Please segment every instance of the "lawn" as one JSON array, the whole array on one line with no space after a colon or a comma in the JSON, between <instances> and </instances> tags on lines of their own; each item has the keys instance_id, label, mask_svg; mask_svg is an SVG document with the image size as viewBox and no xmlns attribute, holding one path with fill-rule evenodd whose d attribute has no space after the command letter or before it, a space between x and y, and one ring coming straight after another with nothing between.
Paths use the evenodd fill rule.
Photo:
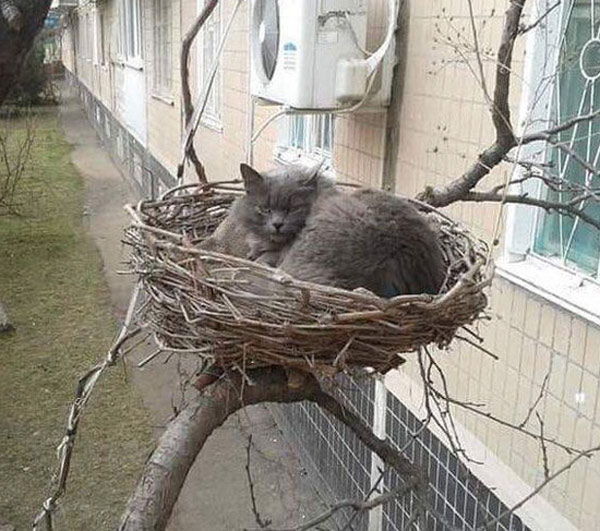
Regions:
<instances>
[{"instance_id":1,"label":"lawn","mask_svg":"<svg viewBox=\"0 0 600 531\"><path fill-rule=\"evenodd\" d=\"M51 477L56 471L56 448L63 434L67 412L79 377L106 353L119 327L112 316L108 289L103 276L101 258L83 225L84 182L69 160L70 149L62 137L55 109L45 108L38 111L36 138L29 167L20 194L21 216L0 216L0 297L7 309L17 330L0 336L0 517L15 525L18 531L30 529L32 520L48 492ZM58 518L58 530L81 531L114 529L127 497L132 490L152 444L149 417L120 367L115 367L100 380L82 423L71 469L71 475ZM24 120L19 119L9 123L22 135Z\"/></svg>"}]
</instances>

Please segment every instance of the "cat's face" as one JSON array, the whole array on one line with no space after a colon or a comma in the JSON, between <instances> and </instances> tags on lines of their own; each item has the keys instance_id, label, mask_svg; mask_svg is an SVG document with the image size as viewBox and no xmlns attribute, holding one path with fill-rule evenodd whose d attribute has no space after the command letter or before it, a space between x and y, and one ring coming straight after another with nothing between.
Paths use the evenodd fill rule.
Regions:
<instances>
[{"instance_id":1,"label":"cat's face","mask_svg":"<svg viewBox=\"0 0 600 531\"><path fill-rule=\"evenodd\" d=\"M282 246L291 241L303 228L312 206L317 196L318 180L318 170L309 170L300 166L292 166L281 168L262 174L242 163L241 170L247 195L246 202L246 219L252 232L257 236L273 244Z\"/></svg>"}]
</instances>

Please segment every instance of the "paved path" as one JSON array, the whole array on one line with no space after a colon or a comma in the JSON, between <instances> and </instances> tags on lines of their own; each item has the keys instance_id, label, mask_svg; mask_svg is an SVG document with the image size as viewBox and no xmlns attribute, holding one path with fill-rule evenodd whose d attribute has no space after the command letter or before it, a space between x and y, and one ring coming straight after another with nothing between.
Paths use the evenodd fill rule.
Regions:
<instances>
[{"instance_id":1,"label":"paved path","mask_svg":"<svg viewBox=\"0 0 600 531\"><path fill-rule=\"evenodd\" d=\"M322 507L309 483L300 463L286 443L268 411L263 406L256 406L229 419L227 423L210 438L200 457L191 470L169 526L169 531L230 531L258 527L252 514L245 470L248 434L252 433L251 466L256 489L259 509L263 518L270 518L277 527L294 527L308 516L317 514ZM122 232L128 221L122 207L125 202L135 200L131 190L101 144L76 99L66 91L60 111L61 121L67 141L73 146L72 161L86 180L87 197L85 211L90 232L102 255L105 275L111 291L115 316L122 321L126 312L133 281L131 277L117 274L126 251L120 243ZM139 391L154 420L157 436L180 399L177 362L150 364L141 371L133 366L144 355L141 351L129 360L129 371L133 384ZM102 385L95 392L102 392Z\"/></svg>"}]
</instances>

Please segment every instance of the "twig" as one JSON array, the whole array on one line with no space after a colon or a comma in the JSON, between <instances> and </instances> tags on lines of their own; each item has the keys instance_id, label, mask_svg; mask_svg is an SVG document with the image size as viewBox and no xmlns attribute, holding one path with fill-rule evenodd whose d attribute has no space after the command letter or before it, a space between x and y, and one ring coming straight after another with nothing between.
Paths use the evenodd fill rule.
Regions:
<instances>
[{"instance_id":1,"label":"twig","mask_svg":"<svg viewBox=\"0 0 600 531\"><path fill-rule=\"evenodd\" d=\"M307 531L315 527L331 518L338 512L344 509L350 508L358 513L364 513L392 500L407 495L416 485L409 482L381 495L371 499L366 499L361 501L357 500L343 500L334 504L325 512L306 523L293 528L279 529L269 528L265 531Z\"/></svg>"},{"instance_id":2,"label":"twig","mask_svg":"<svg viewBox=\"0 0 600 531\"><path fill-rule=\"evenodd\" d=\"M528 205L538 207L548 211L555 211L570 217L576 217L600 230L600 219L596 219L585 211L567 203L555 202L528 196L529 195L508 195L504 196L493 192L488 192L468 191L461 198L462 201L473 202L501 202Z\"/></svg>"},{"instance_id":3,"label":"twig","mask_svg":"<svg viewBox=\"0 0 600 531\"><path fill-rule=\"evenodd\" d=\"M474 49L479 69L481 86L486 100L488 103L492 103L492 100L488 92L482 60L479 46L478 39L477 29L475 25L475 19L474 15L473 10L472 0L468 0L469 15L473 37Z\"/></svg>"},{"instance_id":4,"label":"twig","mask_svg":"<svg viewBox=\"0 0 600 531\"><path fill-rule=\"evenodd\" d=\"M529 409L523 421L518 425L518 429L524 428L527 424L531 416L534 412L538 414L536 410L537 407L543 398L550 375L550 369L545 376L539 393L536 399Z\"/></svg>"},{"instance_id":5,"label":"twig","mask_svg":"<svg viewBox=\"0 0 600 531\"><path fill-rule=\"evenodd\" d=\"M186 127L188 126L192 117L194 110L189 82L189 58L191 47L198 33L213 12L218 3L218 0L209 0L204 6L203 10L198 16L190 29L183 38L180 57L182 92L185 122ZM190 143L187 149L187 154L194 166L200 183L206 183L207 179L204 168L197 155L193 143ZM178 177L183 177L183 164L178 169Z\"/></svg>"},{"instance_id":6,"label":"twig","mask_svg":"<svg viewBox=\"0 0 600 531\"><path fill-rule=\"evenodd\" d=\"M521 25L519 29L519 34L522 35L528 32L536 27L554 11L561 4L561 0L558 0L551 6L541 15L533 22L527 25Z\"/></svg>"},{"instance_id":7,"label":"twig","mask_svg":"<svg viewBox=\"0 0 600 531\"><path fill-rule=\"evenodd\" d=\"M487 148L479 155L478 159L464 174L441 189L428 188L416 197L436 207L443 207L460 200L486 176L493 167L497 166L516 144L516 140L511 125L509 104L508 99L510 87L512 56L515 41L518 35L519 24L524 6L526 0L513 0L506 14L503 33L497 56L496 78L493 96L493 104L492 119L496 132L496 138L493 144Z\"/></svg>"},{"instance_id":8,"label":"twig","mask_svg":"<svg viewBox=\"0 0 600 531\"><path fill-rule=\"evenodd\" d=\"M261 529L265 529L271 524L272 520L268 519L262 519L257 507L257 503L255 494L254 485L251 474L250 465L252 441L252 434L248 434L248 443L246 447L246 463L245 467L249 488L251 500L251 506L254 517L256 522Z\"/></svg>"},{"instance_id":9,"label":"twig","mask_svg":"<svg viewBox=\"0 0 600 531\"><path fill-rule=\"evenodd\" d=\"M534 497L538 495L549 483L569 469L579 461L582 457L590 457L594 454L600 451L600 446L595 447L590 449L577 455L566 464L554 473L547 476L545 480L517 503L503 512L492 520L477 528L477 531L485 531L493 529L495 525L507 516L516 512L521 507Z\"/></svg>"},{"instance_id":10,"label":"twig","mask_svg":"<svg viewBox=\"0 0 600 531\"><path fill-rule=\"evenodd\" d=\"M543 462L544 474L545 479L548 479L550 475L549 462L548 460L547 447L544 434L544 423L539 413L536 410L536 416L538 420L540 427L540 444L542 452L542 458Z\"/></svg>"}]
</instances>

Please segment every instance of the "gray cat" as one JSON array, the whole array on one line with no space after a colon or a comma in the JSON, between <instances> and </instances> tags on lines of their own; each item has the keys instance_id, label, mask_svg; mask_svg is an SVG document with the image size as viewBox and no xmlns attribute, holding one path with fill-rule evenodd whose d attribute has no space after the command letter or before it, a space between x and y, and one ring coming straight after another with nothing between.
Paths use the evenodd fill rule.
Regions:
<instances>
[{"instance_id":1,"label":"gray cat","mask_svg":"<svg viewBox=\"0 0 600 531\"><path fill-rule=\"evenodd\" d=\"M445 277L445 267L437 236L425 217L407 200L383 192L372 190L360 190L349 195L338 194L327 197L319 201L318 206L308 219L305 227L281 261L280 268L297 279L348 289L365 288L382 297L391 297L403 294L438 294Z\"/></svg>"},{"instance_id":2,"label":"gray cat","mask_svg":"<svg viewBox=\"0 0 600 531\"><path fill-rule=\"evenodd\" d=\"M262 174L246 164L241 164L240 169L246 191L246 195L237 199L233 204L227 217L219 226L213 235L202 244L202 248L240 256L272 266L276 266L287 249L303 228L314 204L319 197L335 193L335 184L320 173L320 165L310 168L300 165L294 165L277 168Z\"/></svg>"}]
</instances>

